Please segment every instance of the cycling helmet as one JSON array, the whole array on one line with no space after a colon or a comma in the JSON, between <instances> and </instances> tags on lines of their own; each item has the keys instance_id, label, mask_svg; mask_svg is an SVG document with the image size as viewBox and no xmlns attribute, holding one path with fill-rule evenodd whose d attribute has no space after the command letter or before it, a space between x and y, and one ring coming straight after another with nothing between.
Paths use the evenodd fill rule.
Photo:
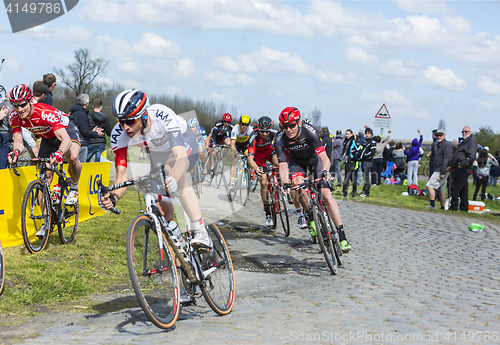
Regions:
<instances>
[{"instance_id":1,"label":"cycling helmet","mask_svg":"<svg viewBox=\"0 0 500 345\"><path fill-rule=\"evenodd\" d=\"M119 119L136 119L140 117L146 110L150 106L148 96L147 98L146 94L138 90L133 89L131 90L127 90L122 92L114 98L112 105L112 111L115 117Z\"/></svg>"},{"instance_id":2,"label":"cycling helmet","mask_svg":"<svg viewBox=\"0 0 500 345\"><path fill-rule=\"evenodd\" d=\"M307 118L303 118L302 121L304 123L312 124L311 123L311 121Z\"/></svg>"},{"instance_id":3,"label":"cycling helmet","mask_svg":"<svg viewBox=\"0 0 500 345\"><path fill-rule=\"evenodd\" d=\"M244 125L249 125L250 123L250 117L246 115L242 115L239 119L239 124Z\"/></svg>"},{"instance_id":4,"label":"cycling helmet","mask_svg":"<svg viewBox=\"0 0 500 345\"><path fill-rule=\"evenodd\" d=\"M299 121L300 119L300 112L297 108L293 107L288 107L284 109L283 110L279 116L279 120L281 124L285 124Z\"/></svg>"},{"instance_id":5,"label":"cycling helmet","mask_svg":"<svg viewBox=\"0 0 500 345\"><path fill-rule=\"evenodd\" d=\"M12 102L16 102L25 100L29 100L33 97L33 93L31 89L31 88L24 84L19 84L14 87L11 91L9 95L10 101Z\"/></svg>"},{"instance_id":6,"label":"cycling helmet","mask_svg":"<svg viewBox=\"0 0 500 345\"><path fill-rule=\"evenodd\" d=\"M263 116L259 118L257 122L258 129L262 131L269 131L272 127L273 123L272 119L267 116Z\"/></svg>"},{"instance_id":7,"label":"cycling helmet","mask_svg":"<svg viewBox=\"0 0 500 345\"><path fill-rule=\"evenodd\" d=\"M190 120L189 118L187 125L188 123L188 127L193 128L193 127L197 127L199 124L199 120L198 122L197 118L191 118Z\"/></svg>"},{"instance_id":8,"label":"cycling helmet","mask_svg":"<svg viewBox=\"0 0 500 345\"><path fill-rule=\"evenodd\" d=\"M228 113L224 113L226 114L223 114L222 119L223 117L223 121L230 122L232 121L232 115Z\"/></svg>"}]
</instances>

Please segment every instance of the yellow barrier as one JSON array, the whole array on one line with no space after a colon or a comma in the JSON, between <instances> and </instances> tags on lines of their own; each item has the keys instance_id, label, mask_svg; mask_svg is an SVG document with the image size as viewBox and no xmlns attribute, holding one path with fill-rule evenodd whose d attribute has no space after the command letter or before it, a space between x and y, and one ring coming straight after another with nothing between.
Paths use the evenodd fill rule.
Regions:
<instances>
[{"instance_id":1,"label":"yellow barrier","mask_svg":"<svg viewBox=\"0 0 500 345\"><path fill-rule=\"evenodd\" d=\"M0 237L3 247L8 247L18 245L23 243L21 228L21 206L25 190L29 183L36 178L37 167L27 167L17 168L21 176L15 176L14 172L8 169L4 169L0 170L0 181L2 181L2 191L0 194ZM95 216L104 214L106 212L101 210L98 204L96 178L100 176L106 185L109 180L111 162L104 162L102 163L83 163L82 171L79 183L79 223ZM56 182L58 178L56 175L52 183L52 187ZM63 168L67 170L67 164Z\"/></svg>"}]
</instances>

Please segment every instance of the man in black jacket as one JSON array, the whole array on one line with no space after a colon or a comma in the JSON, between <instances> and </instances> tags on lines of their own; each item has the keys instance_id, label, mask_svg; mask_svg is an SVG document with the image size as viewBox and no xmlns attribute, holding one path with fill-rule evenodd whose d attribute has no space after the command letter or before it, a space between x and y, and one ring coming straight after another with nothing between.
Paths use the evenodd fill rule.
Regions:
<instances>
[{"instance_id":1,"label":"man in black jacket","mask_svg":"<svg viewBox=\"0 0 500 345\"><path fill-rule=\"evenodd\" d=\"M71 121L76 125L80 133L80 142L81 146L80 151L78 158L79 158L80 162L86 162L87 160L88 147L90 138L97 138L100 136L104 136L103 130L97 127L96 130L92 130L89 125L88 112L87 107L89 103L89 96L86 94L82 94L77 97L77 104L71 107L69 116Z\"/></svg>"},{"instance_id":2,"label":"man in black jacket","mask_svg":"<svg viewBox=\"0 0 500 345\"><path fill-rule=\"evenodd\" d=\"M362 174L364 183L363 190L359 197L365 197L369 196L371 187L370 178L371 169L373 162L373 158L375 154L376 148L376 142L374 141L372 129L366 127L365 132L365 137L366 137L362 151L360 157Z\"/></svg>"},{"instance_id":3,"label":"man in black jacket","mask_svg":"<svg viewBox=\"0 0 500 345\"><path fill-rule=\"evenodd\" d=\"M103 105L102 101L99 99L94 99L93 106L94 110L88 114L89 122L89 128L95 129L99 128L105 132L109 136L110 136L112 128L109 120L107 116L101 112ZM100 162L100 157L102 153L106 148L106 140L105 136L100 136L97 138L90 138L88 147L87 162L91 162L90 161L93 155L95 155L95 162Z\"/></svg>"},{"instance_id":4,"label":"man in black jacket","mask_svg":"<svg viewBox=\"0 0 500 345\"><path fill-rule=\"evenodd\" d=\"M450 165L446 170L451 171L451 203L450 210L458 211L458 200L460 197L460 210L468 213L468 179L471 173L473 161L475 160L477 147L477 143L473 137L469 126L465 126L462 131L463 139L459 144L453 155Z\"/></svg>"},{"instance_id":5,"label":"man in black jacket","mask_svg":"<svg viewBox=\"0 0 500 345\"><path fill-rule=\"evenodd\" d=\"M436 135L436 150L434 156L435 170L429 179L426 185L428 189L428 193L430 202L429 208L433 209L435 208L436 192L437 191L442 209L444 209L446 196L445 194L446 184L449 174L447 170L453 155L453 151L452 144L445 139L445 132L443 129L439 129L432 133Z\"/></svg>"}]
</instances>

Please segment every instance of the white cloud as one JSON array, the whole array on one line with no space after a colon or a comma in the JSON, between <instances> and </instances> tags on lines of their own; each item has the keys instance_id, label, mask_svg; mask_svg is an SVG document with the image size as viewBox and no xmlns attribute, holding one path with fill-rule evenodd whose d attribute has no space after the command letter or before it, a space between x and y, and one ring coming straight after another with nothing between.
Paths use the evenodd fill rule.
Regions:
<instances>
[{"instance_id":1,"label":"white cloud","mask_svg":"<svg viewBox=\"0 0 500 345\"><path fill-rule=\"evenodd\" d=\"M359 78L356 74L348 73L344 75L335 71L329 71L317 70L313 74L315 79L321 82L329 84L348 84L356 86L359 86Z\"/></svg>"},{"instance_id":2,"label":"white cloud","mask_svg":"<svg viewBox=\"0 0 500 345\"><path fill-rule=\"evenodd\" d=\"M241 86L250 86L256 81L246 74L242 73L238 74L231 74L220 71L206 71L204 74L205 78L206 78L215 84L221 86L232 86L236 85Z\"/></svg>"},{"instance_id":3,"label":"white cloud","mask_svg":"<svg viewBox=\"0 0 500 345\"><path fill-rule=\"evenodd\" d=\"M422 1L398 0L393 0L394 3L396 3L397 7L406 12L418 13L436 15L440 15L445 14L450 12L450 10L446 4L446 2L437 0L429 1L428 0Z\"/></svg>"},{"instance_id":4,"label":"white cloud","mask_svg":"<svg viewBox=\"0 0 500 345\"><path fill-rule=\"evenodd\" d=\"M178 59L174 65L175 66L173 66L177 76L185 79L190 77L194 75L195 71L195 67L194 62L191 58L184 58L182 59Z\"/></svg>"},{"instance_id":5,"label":"white cloud","mask_svg":"<svg viewBox=\"0 0 500 345\"><path fill-rule=\"evenodd\" d=\"M17 71L21 70L19 61L18 60L15 55L14 55L11 53L6 53L4 56L5 60L3 64L3 69L4 67L6 71L7 70Z\"/></svg>"},{"instance_id":6,"label":"white cloud","mask_svg":"<svg viewBox=\"0 0 500 345\"><path fill-rule=\"evenodd\" d=\"M480 77L477 83L477 87L479 90L489 94L500 95L500 84L494 82L491 78L482 76L483 77Z\"/></svg>"},{"instance_id":7,"label":"white cloud","mask_svg":"<svg viewBox=\"0 0 500 345\"><path fill-rule=\"evenodd\" d=\"M395 59L388 59L379 65L379 69L380 73L392 75L400 77L413 77L418 73L414 69L407 67L403 61Z\"/></svg>"},{"instance_id":8,"label":"white cloud","mask_svg":"<svg viewBox=\"0 0 500 345\"><path fill-rule=\"evenodd\" d=\"M348 47L345 51L344 54L348 60L359 63L364 64L372 64L377 62L377 57L374 55L368 53L364 50L361 48L353 46L350 46L352 47Z\"/></svg>"},{"instance_id":9,"label":"white cloud","mask_svg":"<svg viewBox=\"0 0 500 345\"><path fill-rule=\"evenodd\" d=\"M381 95L381 97L384 101L384 103L391 103L389 104L408 106L411 104L401 93L395 90L384 90Z\"/></svg>"},{"instance_id":10,"label":"white cloud","mask_svg":"<svg viewBox=\"0 0 500 345\"><path fill-rule=\"evenodd\" d=\"M291 73L298 74L306 74L312 71L312 67L302 60L300 56L291 52L275 50L265 46L262 46L260 50L251 53L239 55L236 60L228 56L224 56L216 57L212 62L213 65L218 68L223 70L235 72L259 73L276 74L287 74Z\"/></svg>"},{"instance_id":11,"label":"white cloud","mask_svg":"<svg viewBox=\"0 0 500 345\"><path fill-rule=\"evenodd\" d=\"M132 43L130 47L134 53L140 56L162 58L175 57L179 56L182 52L181 48L170 40L165 39L155 33L149 32L144 32L139 41Z\"/></svg>"},{"instance_id":12,"label":"white cloud","mask_svg":"<svg viewBox=\"0 0 500 345\"><path fill-rule=\"evenodd\" d=\"M178 87L173 85L170 85L163 88L163 92L168 93L166 94L177 95L182 94L182 92L181 88Z\"/></svg>"},{"instance_id":13,"label":"white cloud","mask_svg":"<svg viewBox=\"0 0 500 345\"><path fill-rule=\"evenodd\" d=\"M423 73L428 82L437 86L444 87L442 88L455 90L463 88L466 84L465 80L457 77L451 69L447 69L441 70L434 66L429 66Z\"/></svg>"}]
</instances>

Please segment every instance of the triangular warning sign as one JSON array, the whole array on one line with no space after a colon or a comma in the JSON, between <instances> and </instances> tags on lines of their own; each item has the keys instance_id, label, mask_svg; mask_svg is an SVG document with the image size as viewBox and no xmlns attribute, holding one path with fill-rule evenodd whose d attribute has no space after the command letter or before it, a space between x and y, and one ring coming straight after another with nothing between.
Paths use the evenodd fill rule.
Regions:
<instances>
[{"instance_id":1,"label":"triangular warning sign","mask_svg":"<svg viewBox=\"0 0 500 345\"><path fill-rule=\"evenodd\" d=\"M375 118L379 118L390 119L390 115L384 103L381 108L379 110L375 116Z\"/></svg>"}]
</instances>

